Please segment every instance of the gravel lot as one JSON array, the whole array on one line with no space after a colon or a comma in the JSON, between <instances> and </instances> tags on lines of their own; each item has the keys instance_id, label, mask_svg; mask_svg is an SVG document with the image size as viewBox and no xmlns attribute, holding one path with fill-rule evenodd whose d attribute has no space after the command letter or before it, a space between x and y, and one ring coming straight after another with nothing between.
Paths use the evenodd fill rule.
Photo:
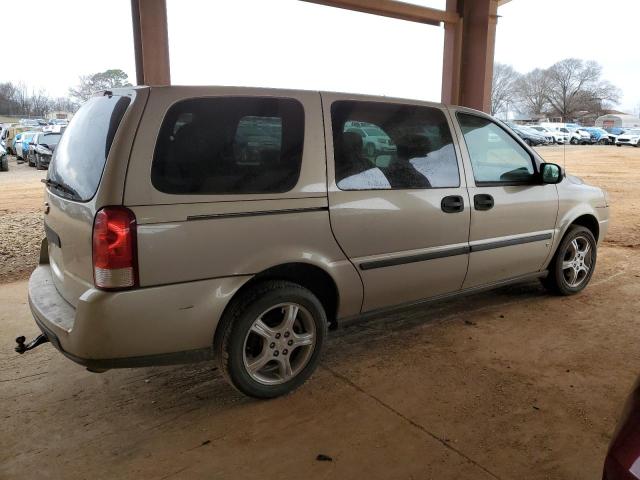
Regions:
<instances>
[{"instance_id":1,"label":"gravel lot","mask_svg":"<svg viewBox=\"0 0 640 480\"><path fill-rule=\"evenodd\" d=\"M228 387L209 362L194 365L88 373L46 345L21 357L13 352L13 339L17 334L33 335L37 331L26 305L26 280L0 284L0 479L26 478L35 472L39 478L199 479L290 478L417 479L600 479L603 458L622 403L638 371L640 361L638 317L640 310L640 149L605 147L547 147L540 150L547 161L566 162L567 170L609 190L612 207L612 223L607 240L599 252L598 265L590 286L580 295L565 298L548 296L536 282L430 306L333 332L320 370L308 384L290 396L266 402L247 400ZM0 173L2 279L23 278L33 266L41 233L42 172L12 163L10 173ZM332 461L317 461L318 453L331 457Z\"/></svg>"},{"instance_id":2,"label":"gravel lot","mask_svg":"<svg viewBox=\"0 0 640 480\"><path fill-rule=\"evenodd\" d=\"M42 220L43 186L40 180L46 176L46 171L40 171L30 167L25 163L18 164L13 156L9 158L10 172L0 172L0 283L18 279L27 278L37 263L40 242L44 236Z\"/></svg>"}]
</instances>

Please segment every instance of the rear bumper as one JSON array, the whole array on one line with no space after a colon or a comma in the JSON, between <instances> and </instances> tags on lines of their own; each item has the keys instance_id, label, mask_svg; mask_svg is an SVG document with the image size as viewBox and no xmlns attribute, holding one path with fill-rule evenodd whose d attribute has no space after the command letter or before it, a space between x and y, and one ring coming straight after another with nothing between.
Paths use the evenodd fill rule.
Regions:
<instances>
[{"instance_id":1,"label":"rear bumper","mask_svg":"<svg viewBox=\"0 0 640 480\"><path fill-rule=\"evenodd\" d=\"M51 276L51 268L47 263L37 266L29 281L29 303L35 322L56 348L73 361L95 370L181 363L211 359L213 337L219 320L230 298L250 276L229 277L119 292L106 292L94 289L89 290L80 297L75 307L66 302L56 289Z\"/></svg>"}]
</instances>

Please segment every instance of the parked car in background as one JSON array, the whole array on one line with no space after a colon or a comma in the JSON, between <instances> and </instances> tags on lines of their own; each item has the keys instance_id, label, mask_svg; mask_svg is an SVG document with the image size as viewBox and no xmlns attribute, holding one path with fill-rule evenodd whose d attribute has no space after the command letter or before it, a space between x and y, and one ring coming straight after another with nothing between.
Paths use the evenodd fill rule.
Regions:
<instances>
[{"instance_id":1,"label":"parked car in background","mask_svg":"<svg viewBox=\"0 0 640 480\"><path fill-rule=\"evenodd\" d=\"M15 144L15 139L16 135L25 131L28 131L32 128L17 124L11 124L4 132L4 136L5 146L9 154L16 155Z\"/></svg>"},{"instance_id":2,"label":"parked car in background","mask_svg":"<svg viewBox=\"0 0 640 480\"><path fill-rule=\"evenodd\" d=\"M68 125L69 121L66 119L61 119L55 118L57 119L50 119L48 122L49 125Z\"/></svg>"},{"instance_id":3,"label":"parked car in background","mask_svg":"<svg viewBox=\"0 0 640 480\"><path fill-rule=\"evenodd\" d=\"M19 121L20 125L28 127L37 127L41 126L40 120L36 119L20 119Z\"/></svg>"},{"instance_id":4,"label":"parked car in background","mask_svg":"<svg viewBox=\"0 0 640 480\"><path fill-rule=\"evenodd\" d=\"M608 450L604 464L603 480L640 480L640 377L631 391L623 410Z\"/></svg>"},{"instance_id":5,"label":"parked car in background","mask_svg":"<svg viewBox=\"0 0 640 480\"><path fill-rule=\"evenodd\" d=\"M52 132L42 132L35 135L29 145L28 155L27 159L29 166L34 166L39 170L47 168L49 164L62 135L60 133Z\"/></svg>"},{"instance_id":6,"label":"parked car in background","mask_svg":"<svg viewBox=\"0 0 640 480\"><path fill-rule=\"evenodd\" d=\"M530 125L526 127L534 130L545 137L547 139L547 143L551 144L558 143L563 143L563 141L556 141L556 138L562 138L562 136L550 130L545 127L538 125Z\"/></svg>"},{"instance_id":7,"label":"parked car in background","mask_svg":"<svg viewBox=\"0 0 640 480\"><path fill-rule=\"evenodd\" d=\"M571 125L566 127L560 128L560 131L566 131L569 135L569 143L576 145L592 144L591 136L589 132L581 128L572 127Z\"/></svg>"},{"instance_id":8,"label":"parked car in background","mask_svg":"<svg viewBox=\"0 0 640 480\"><path fill-rule=\"evenodd\" d=\"M15 146L16 156L19 159L26 161L29 147L29 143L31 142L33 137L39 132L35 131L26 131L16 136Z\"/></svg>"},{"instance_id":9,"label":"parked car in background","mask_svg":"<svg viewBox=\"0 0 640 480\"><path fill-rule=\"evenodd\" d=\"M620 127L609 127L604 129L609 133L609 137L610 143L615 144L617 137L625 132L625 129Z\"/></svg>"},{"instance_id":10,"label":"parked car in background","mask_svg":"<svg viewBox=\"0 0 640 480\"><path fill-rule=\"evenodd\" d=\"M612 142L610 142L609 133L602 128L598 127L585 127L584 130L586 130L591 136L592 143L603 145L607 145Z\"/></svg>"},{"instance_id":11,"label":"parked car in background","mask_svg":"<svg viewBox=\"0 0 640 480\"><path fill-rule=\"evenodd\" d=\"M9 170L8 161L8 154L6 150L3 145L0 145L0 171L7 171Z\"/></svg>"},{"instance_id":12,"label":"parked car in background","mask_svg":"<svg viewBox=\"0 0 640 480\"><path fill-rule=\"evenodd\" d=\"M370 125L355 126L351 125L346 127L348 131L358 134L362 139L363 142L364 154L372 158L380 154L388 154L396 151L396 147L388 135L377 126L369 124Z\"/></svg>"},{"instance_id":13,"label":"parked car in background","mask_svg":"<svg viewBox=\"0 0 640 480\"><path fill-rule=\"evenodd\" d=\"M43 132L49 132L62 133L66 129L67 125L65 124L49 124L45 126L42 129Z\"/></svg>"},{"instance_id":14,"label":"parked car in background","mask_svg":"<svg viewBox=\"0 0 640 480\"><path fill-rule=\"evenodd\" d=\"M527 127L511 123L506 123L527 145L534 146L544 145L547 143L547 139L545 137L535 130L527 128Z\"/></svg>"},{"instance_id":15,"label":"parked car in background","mask_svg":"<svg viewBox=\"0 0 640 480\"><path fill-rule=\"evenodd\" d=\"M616 142L615 141L616 146L620 147L624 145L631 145L635 147L640 146L640 129L636 128L625 130L625 132L617 137Z\"/></svg>"},{"instance_id":16,"label":"parked car in background","mask_svg":"<svg viewBox=\"0 0 640 480\"><path fill-rule=\"evenodd\" d=\"M572 132L565 125L561 123L545 123L540 125L551 130L556 133L556 138L561 138L565 144L570 143L573 136Z\"/></svg>"},{"instance_id":17,"label":"parked car in background","mask_svg":"<svg viewBox=\"0 0 640 480\"><path fill-rule=\"evenodd\" d=\"M597 251L608 229L609 213L607 194L545 161L510 129L485 113L461 107L382 97L304 91L223 87L162 87L117 89L91 98L76 114L61 139L45 181L44 241L28 286L30 310L43 334L30 347L48 340L71 359L94 371L215 359L228 381L244 394L264 399L286 394L306 381L319 364L329 325L338 326L340 321L540 277L546 288L558 295L575 295L588 285L596 266ZM250 120L252 125L271 125L274 133L253 136L256 156L248 164L237 146L239 125ZM367 156L359 128L391 141L396 148L383 163ZM18 338L17 352L28 349L23 337ZM355 121L373 125L355 127Z\"/></svg>"}]
</instances>

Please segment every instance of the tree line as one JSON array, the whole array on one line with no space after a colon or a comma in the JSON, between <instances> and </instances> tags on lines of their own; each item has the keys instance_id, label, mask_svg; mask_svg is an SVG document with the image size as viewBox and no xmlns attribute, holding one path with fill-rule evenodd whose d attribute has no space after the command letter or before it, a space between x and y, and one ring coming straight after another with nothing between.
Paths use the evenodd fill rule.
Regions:
<instances>
[{"instance_id":1,"label":"tree line","mask_svg":"<svg viewBox=\"0 0 640 480\"><path fill-rule=\"evenodd\" d=\"M537 117L560 118L564 121L571 121L589 114L599 116L619 101L621 93L618 88L603 78L601 66L597 62L571 58L559 61L547 69L536 69L524 74L518 72L510 65L495 63L491 99L491 111L492 115L515 111Z\"/></svg>"},{"instance_id":2,"label":"tree line","mask_svg":"<svg viewBox=\"0 0 640 480\"><path fill-rule=\"evenodd\" d=\"M126 73L119 69L112 69L88 75L80 76L78 85L69 88L67 97L51 97L42 89L37 90L31 89L23 82L16 83L10 82L0 83L0 115L31 117L45 117L50 113L55 111L74 112L88 99L96 92L121 87L131 86Z\"/></svg>"}]
</instances>

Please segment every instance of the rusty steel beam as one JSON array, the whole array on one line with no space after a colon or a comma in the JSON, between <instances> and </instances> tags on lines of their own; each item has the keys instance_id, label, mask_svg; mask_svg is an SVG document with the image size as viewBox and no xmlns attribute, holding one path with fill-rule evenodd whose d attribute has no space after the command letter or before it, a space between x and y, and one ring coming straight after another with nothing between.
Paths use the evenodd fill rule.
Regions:
<instances>
[{"instance_id":1,"label":"rusty steel beam","mask_svg":"<svg viewBox=\"0 0 640 480\"><path fill-rule=\"evenodd\" d=\"M131 0L136 71L136 84L141 85L163 86L170 85L170 65L168 35L166 4L165 0Z\"/></svg>"},{"instance_id":2,"label":"rusty steel beam","mask_svg":"<svg viewBox=\"0 0 640 480\"><path fill-rule=\"evenodd\" d=\"M301 0L307 2L366 13L403 20L438 26L442 23L455 23L459 20L459 16L454 12L446 11L403 2L395 0Z\"/></svg>"}]
</instances>

